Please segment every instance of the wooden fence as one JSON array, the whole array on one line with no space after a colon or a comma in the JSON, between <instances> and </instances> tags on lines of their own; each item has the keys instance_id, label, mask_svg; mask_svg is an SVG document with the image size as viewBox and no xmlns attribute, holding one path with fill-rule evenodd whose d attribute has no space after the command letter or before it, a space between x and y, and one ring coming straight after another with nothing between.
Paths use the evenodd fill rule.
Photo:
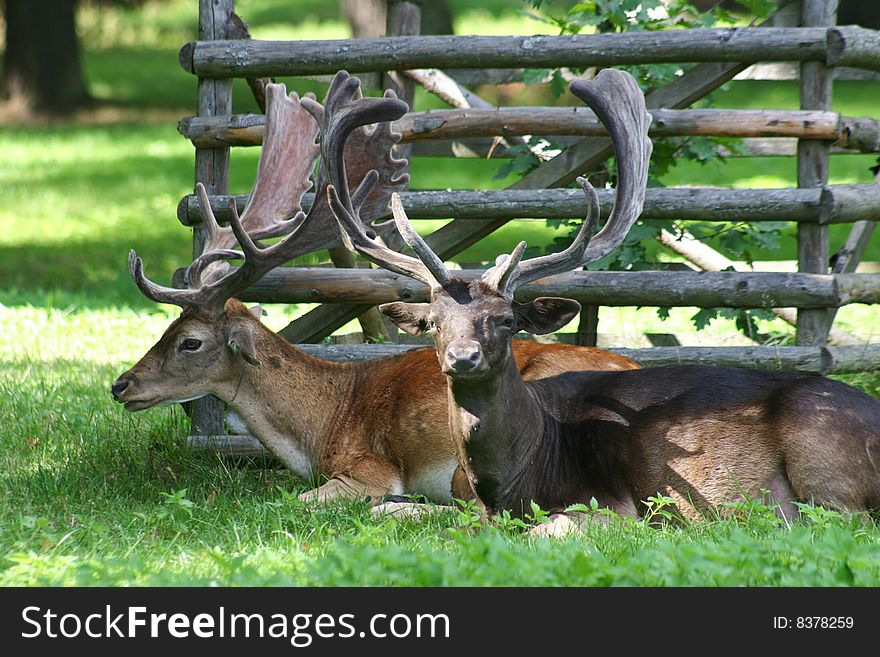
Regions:
<instances>
[{"instance_id":1,"label":"wooden fence","mask_svg":"<svg viewBox=\"0 0 880 657\"><path fill-rule=\"evenodd\" d=\"M567 148L503 191L409 191L402 197L412 219L452 218L426 240L439 255L447 260L513 219L576 218L584 213L580 190L562 189L580 175L597 169L612 153L610 142L593 113L585 108L494 108L455 82L456 76L471 83L510 81L521 68L585 67L664 62L695 64L675 81L646 95L646 103L653 116L651 136L715 135L744 138L751 154L797 155L798 187L789 189L649 188L643 218L712 221L792 221L797 223L799 273L649 271L645 272L573 272L521 288L522 298L548 294L573 297L586 304L763 308L797 307L797 346L615 349L648 365L690 362L707 362L828 373L880 368L880 344L827 347L826 341L836 308L848 303L880 303L880 275L853 273L880 213L880 184L828 185L828 165L830 153L874 153L880 151L880 121L844 116L831 110L832 72L836 66L880 72L880 32L835 24L836 1L811 0L789 3L784 10L800 27L776 27L773 20L756 27L570 36L499 37L418 35L419 6L408 2L389 1L389 35L383 38L282 42L247 40L235 28L234 0L200 0L199 40L180 49L181 66L198 78L198 116L183 119L178 128L196 147L196 179L206 185L214 211L222 222L228 212L230 147L261 145L265 127L263 115L232 115L232 78L332 75L342 68L358 75L366 87L392 87L412 106L414 79L459 106L448 110L412 111L394 124L413 153L441 153L480 154L500 136L513 143L523 135L545 135L566 140ZM246 300L269 302L319 302L324 304L292 323L281 333L295 343L317 342L379 302L426 299L426 290L415 281L381 270L307 267L276 269L243 295ZM687 107L758 62L797 62L800 68L801 110L696 110ZM404 345L314 346L309 351L333 359L372 358L412 347ZM197 402L192 412L197 434L223 434L223 408L208 399ZM200 211L192 194L180 201L178 216L183 225L195 227L194 253L201 252ZM855 224L849 240L831 269L827 226L836 223ZM606 216L613 201L612 192L600 190L601 209ZM241 211L248 196L235 195L235 203ZM334 264L353 262L338 254Z\"/></svg>"}]
</instances>

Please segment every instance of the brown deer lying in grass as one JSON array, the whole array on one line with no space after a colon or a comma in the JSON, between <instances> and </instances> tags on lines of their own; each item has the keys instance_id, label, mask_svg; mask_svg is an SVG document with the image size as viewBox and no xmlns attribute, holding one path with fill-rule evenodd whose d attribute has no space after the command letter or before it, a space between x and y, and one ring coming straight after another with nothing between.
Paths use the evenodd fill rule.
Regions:
<instances>
[{"instance_id":1,"label":"brown deer lying in grass","mask_svg":"<svg viewBox=\"0 0 880 657\"><path fill-rule=\"evenodd\" d=\"M855 510L880 507L880 402L848 385L821 377L707 366L676 366L621 372L570 372L538 381L525 381L514 365L510 338L517 329L541 334L559 329L580 311L575 300L542 297L525 304L514 301L514 292L522 283L571 270L605 256L620 243L642 209L651 147L643 96L629 74L604 69L594 81L572 83L571 90L593 108L612 136L618 167L616 206L602 230L594 236L598 206L594 190L582 180L592 210L573 243L566 251L521 262L524 242L475 281L454 276L412 228L396 195L391 200L397 227L419 259L391 251L365 233L343 179L329 188L332 208L356 250L375 263L431 286L430 303L387 303L380 309L405 331L416 334L431 330L449 391L449 422L475 489L489 510L507 510L520 515L534 500L544 509L556 511L592 500L621 514L639 516L646 510L641 501L658 493L674 498L683 517L696 518L728 501L767 494L785 515L797 514L796 500Z\"/></svg>"},{"instance_id":2,"label":"brown deer lying in grass","mask_svg":"<svg viewBox=\"0 0 880 657\"><path fill-rule=\"evenodd\" d=\"M404 161L394 159L390 150L399 137L390 131L390 123L408 110L405 104L394 98L361 100L376 110L368 123L381 123L373 132L351 122L345 108L359 93L358 80L341 73L334 81L324 107L310 99L300 100L281 85L268 86L267 131L253 192L240 220L234 212L230 228L218 227L202 185L197 191L209 235L205 253L187 269L188 289L163 288L145 278L140 259L130 254L131 272L140 290L152 300L182 306L183 312L145 356L112 385L113 397L131 411L190 400L209 394L217 396L241 417L253 435L297 475L311 478L326 477L330 480L303 497L316 500L419 493L438 501L475 497L465 476L452 477L458 462L448 428L444 380L430 348L364 363L340 364L311 358L268 329L233 296L277 266L301 254L341 244L338 224L327 207L326 170L318 175L316 202L306 217L299 209L319 152L315 141L322 123L324 149L331 154L321 165L362 185L355 199L366 225L386 213L391 191L405 184ZM517 341L513 355L524 377L536 379L574 369L626 369L638 367L632 360L603 350ZM254 243L257 239L288 234L282 241L264 248ZM244 253L244 263L234 270L225 261L242 256L232 249L238 243ZM332 154L332 146L347 144L348 166L342 169L343 153Z\"/></svg>"}]
</instances>

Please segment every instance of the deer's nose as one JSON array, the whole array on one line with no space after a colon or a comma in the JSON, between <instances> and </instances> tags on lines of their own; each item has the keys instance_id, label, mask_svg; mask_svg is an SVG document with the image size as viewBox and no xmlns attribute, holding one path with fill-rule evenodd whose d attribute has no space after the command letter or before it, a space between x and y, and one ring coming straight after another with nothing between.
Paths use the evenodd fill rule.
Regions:
<instances>
[{"instance_id":1,"label":"deer's nose","mask_svg":"<svg viewBox=\"0 0 880 657\"><path fill-rule=\"evenodd\" d=\"M450 344L446 351L445 359L448 371L455 372L468 372L477 368L483 364L483 353L479 343L471 340L460 340Z\"/></svg>"},{"instance_id":2,"label":"deer's nose","mask_svg":"<svg viewBox=\"0 0 880 657\"><path fill-rule=\"evenodd\" d=\"M129 384L129 380L127 379L120 378L112 385L111 390L113 396L115 400L119 401L121 394L125 391Z\"/></svg>"}]
</instances>

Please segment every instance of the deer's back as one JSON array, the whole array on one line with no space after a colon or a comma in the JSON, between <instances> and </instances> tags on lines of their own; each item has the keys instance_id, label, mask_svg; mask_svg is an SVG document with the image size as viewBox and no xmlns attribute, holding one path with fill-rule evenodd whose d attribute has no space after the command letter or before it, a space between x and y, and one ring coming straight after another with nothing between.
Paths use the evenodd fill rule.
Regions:
<instances>
[{"instance_id":1,"label":"deer's back","mask_svg":"<svg viewBox=\"0 0 880 657\"><path fill-rule=\"evenodd\" d=\"M517 366L526 381L537 380L573 371L621 371L641 368L639 364L627 357L600 348L558 344L545 344L524 340L514 340L513 351Z\"/></svg>"},{"instance_id":2,"label":"deer's back","mask_svg":"<svg viewBox=\"0 0 880 657\"><path fill-rule=\"evenodd\" d=\"M746 495L759 498L762 489L789 485L794 499L856 509L880 506L880 401L854 388L824 377L705 366L677 366L621 372L567 374L534 384L536 391L555 389L560 394L551 402L561 408L561 442L581 455L585 468L604 460L602 454L613 455L627 475L623 477L637 501L660 492L678 499L683 505L701 509ZM585 478L607 475L586 472Z\"/></svg>"}]
</instances>

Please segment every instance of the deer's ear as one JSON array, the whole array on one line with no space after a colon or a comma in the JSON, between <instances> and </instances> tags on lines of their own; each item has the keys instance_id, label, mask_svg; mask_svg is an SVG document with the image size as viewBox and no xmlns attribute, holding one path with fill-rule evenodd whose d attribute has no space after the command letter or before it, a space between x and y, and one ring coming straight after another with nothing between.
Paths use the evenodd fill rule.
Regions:
<instances>
[{"instance_id":1,"label":"deer's ear","mask_svg":"<svg viewBox=\"0 0 880 657\"><path fill-rule=\"evenodd\" d=\"M259 367L260 363L256 355L255 343L252 331L246 325L229 329L227 336L227 345L234 355L242 357L248 363Z\"/></svg>"},{"instance_id":2,"label":"deer's ear","mask_svg":"<svg viewBox=\"0 0 880 657\"><path fill-rule=\"evenodd\" d=\"M416 303L394 302L385 304L379 306L380 311L393 322L402 330L411 335L420 335L429 329L428 316L430 304L424 303Z\"/></svg>"},{"instance_id":3,"label":"deer's ear","mask_svg":"<svg viewBox=\"0 0 880 657\"><path fill-rule=\"evenodd\" d=\"M517 329L534 334L544 334L556 331L563 327L575 317L581 310L580 304L576 301L564 298L548 297L540 297L531 302L522 304L514 302L514 314L517 321Z\"/></svg>"}]
</instances>

